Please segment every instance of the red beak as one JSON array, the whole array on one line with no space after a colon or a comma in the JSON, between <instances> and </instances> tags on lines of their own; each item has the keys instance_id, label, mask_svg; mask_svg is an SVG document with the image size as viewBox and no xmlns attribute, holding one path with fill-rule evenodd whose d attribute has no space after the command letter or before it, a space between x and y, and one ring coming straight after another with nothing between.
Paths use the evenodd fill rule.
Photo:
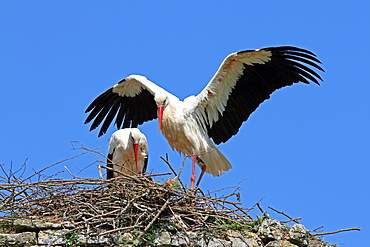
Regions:
<instances>
[{"instance_id":1,"label":"red beak","mask_svg":"<svg viewBox=\"0 0 370 247\"><path fill-rule=\"evenodd\" d=\"M162 131L162 124L163 112L164 108L163 106L159 106L158 108L158 112L159 126L159 131Z\"/></svg>"},{"instance_id":2,"label":"red beak","mask_svg":"<svg viewBox=\"0 0 370 247\"><path fill-rule=\"evenodd\" d=\"M133 144L135 159L136 168L136 172L137 174L141 174L141 171L139 171L138 162L138 144Z\"/></svg>"}]
</instances>

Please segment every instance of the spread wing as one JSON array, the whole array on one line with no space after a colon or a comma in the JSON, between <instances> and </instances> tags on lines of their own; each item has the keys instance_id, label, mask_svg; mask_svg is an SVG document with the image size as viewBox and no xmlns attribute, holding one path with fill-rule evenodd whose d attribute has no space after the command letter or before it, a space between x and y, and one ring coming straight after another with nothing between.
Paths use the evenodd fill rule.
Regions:
<instances>
[{"instance_id":1,"label":"spread wing","mask_svg":"<svg viewBox=\"0 0 370 247\"><path fill-rule=\"evenodd\" d=\"M217 144L225 142L237 133L243 122L247 120L251 113L276 90L280 88L300 82L309 84L310 81L319 84L320 76L314 69L323 70L319 65L320 63L315 54L307 50L295 47L285 46L253 50L243 51L231 54L227 56L214 76L198 96L194 99L192 109L199 122L204 128L208 130L208 134L213 140Z\"/></svg>"},{"instance_id":2,"label":"spread wing","mask_svg":"<svg viewBox=\"0 0 370 247\"><path fill-rule=\"evenodd\" d=\"M166 91L148 80L144 76L132 75L122 80L117 84L100 95L89 105L85 112L89 114L84 123L86 124L92 121L90 132L96 128L102 123L98 136L104 135L113 121L118 129L123 128L135 127L147 121L157 118L157 107L153 96L157 93L167 93Z\"/></svg>"}]
</instances>

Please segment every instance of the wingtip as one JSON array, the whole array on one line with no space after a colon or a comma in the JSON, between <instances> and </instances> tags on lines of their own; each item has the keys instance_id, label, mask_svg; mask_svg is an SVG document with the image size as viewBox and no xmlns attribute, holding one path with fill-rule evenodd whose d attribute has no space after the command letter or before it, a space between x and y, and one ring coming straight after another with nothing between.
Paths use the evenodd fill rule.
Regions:
<instances>
[{"instance_id":1,"label":"wingtip","mask_svg":"<svg viewBox=\"0 0 370 247\"><path fill-rule=\"evenodd\" d=\"M85 113L91 112L90 111L94 108L92 107L94 106L90 105L86 108Z\"/></svg>"},{"instance_id":2,"label":"wingtip","mask_svg":"<svg viewBox=\"0 0 370 247\"><path fill-rule=\"evenodd\" d=\"M106 133L106 131L104 130L100 130L99 135L98 133L98 137L100 137Z\"/></svg>"}]
</instances>

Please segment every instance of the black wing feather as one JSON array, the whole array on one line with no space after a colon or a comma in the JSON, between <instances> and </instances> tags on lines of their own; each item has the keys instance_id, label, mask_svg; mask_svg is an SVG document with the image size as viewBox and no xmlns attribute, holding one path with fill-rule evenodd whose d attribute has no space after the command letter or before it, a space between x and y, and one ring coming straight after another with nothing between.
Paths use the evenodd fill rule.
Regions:
<instances>
[{"instance_id":1,"label":"black wing feather","mask_svg":"<svg viewBox=\"0 0 370 247\"><path fill-rule=\"evenodd\" d=\"M88 123L93 119L96 117L96 116L106 104L106 101L109 101L112 95L112 89L109 89L103 93L94 100L88 107L85 112L86 113L90 111L91 111L84 123Z\"/></svg>"},{"instance_id":2,"label":"black wing feather","mask_svg":"<svg viewBox=\"0 0 370 247\"><path fill-rule=\"evenodd\" d=\"M101 129L106 130L108 129L112 121L116 115L118 111L120 105L120 101L119 100L115 100L110 110L109 111L108 115L106 115L106 117L102 126Z\"/></svg>"},{"instance_id":3,"label":"black wing feather","mask_svg":"<svg viewBox=\"0 0 370 247\"><path fill-rule=\"evenodd\" d=\"M144 166L143 167L142 174L145 174L147 169L148 161L148 156L149 156L148 154L144 161Z\"/></svg>"},{"instance_id":4,"label":"black wing feather","mask_svg":"<svg viewBox=\"0 0 370 247\"><path fill-rule=\"evenodd\" d=\"M90 131L98 127L101 123L106 117L109 111L112 107L112 106L117 99L117 95L113 95L109 100L105 101L103 107L99 107L101 106L97 107L102 109L100 111L97 115L90 128ZM107 125L106 120L104 125L103 123L103 127ZM107 126L104 130L104 134L106 131L107 127L108 128ZM109 125L111 123L108 123L108 127ZM103 128L100 129L103 130Z\"/></svg>"},{"instance_id":5,"label":"black wing feather","mask_svg":"<svg viewBox=\"0 0 370 247\"><path fill-rule=\"evenodd\" d=\"M112 87L110 88L95 99L88 107L85 112L90 112L85 121L85 125L93 120L90 130L91 131L98 127L103 122L98 135L99 137L105 133L113 121L118 128L127 128L131 127L134 128L147 121L157 118L157 111L156 104L154 100L154 95L147 90L143 88L141 92L134 97L125 96L121 96L114 92ZM125 82L123 80L118 83Z\"/></svg>"},{"instance_id":6,"label":"black wing feather","mask_svg":"<svg viewBox=\"0 0 370 247\"><path fill-rule=\"evenodd\" d=\"M113 162L112 164L113 155L115 151L114 149L113 152L110 154L108 154L107 159L107 167L112 168L113 168ZM106 178L109 179L113 178L113 174L114 174L112 170L108 169L106 169L107 171Z\"/></svg>"},{"instance_id":7,"label":"black wing feather","mask_svg":"<svg viewBox=\"0 0 370 247\"><path fill-rule=\"evenodd\" d=\"M251 113L255 111L262 102L269 98L274 91L283 87L291 85L295 83L301 82L309 84L311 81L317 84L322 80L319 74L309 67L307 65L322 71L324 71L319 65L321 62L317 59L315 54L304 49L289 46L275 47L263 49L271 51L272 55L270 61L263 64L244 65L243 73L238 80L229 97L227 104L223 113L219 113L219 118L211 127L207 126L209 135L217 145L228 140L237 133L242 123L248 119Z\"/></svg>"}]
</instances>

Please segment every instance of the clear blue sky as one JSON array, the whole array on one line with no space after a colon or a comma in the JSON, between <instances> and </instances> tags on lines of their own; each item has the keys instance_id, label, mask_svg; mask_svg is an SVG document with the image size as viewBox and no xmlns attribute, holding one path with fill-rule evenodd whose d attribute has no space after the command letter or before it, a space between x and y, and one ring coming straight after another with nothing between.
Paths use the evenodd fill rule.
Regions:
<instances>
[{"instance_id":1,"label":"clear blue sky","mask_svg":"<svg viewBox=\"0 0 370 247\"><path fill-rule=\"evenodd\" d=\"M292 217L302 217L301 222L311 230L324 225L323 231L335 231L343 228L362 227L362 232L347 232L326 236L324 240L344 246L364 246L370 233L369 225L370 185L370 135L369 131L370 53L370 2L362 1L206 1L195 4L177 1L0 1L0 131L1 141L0 162L7 169L12 165L17 168L27 160L27 174L78 154L82 150L72 150L71 141L78 141L90 148L102 147L100 151L105 153L113 127L102 138L97 138L97 131L89 132L89 126L83 124L86 117L84 111L94 98L123 78L134 73L143 75L182 99L201 90L211 78L224 58L231 52L281 45L291 45L309 49L317 54L326 72L321 74L324 80L321 86L303 84L285 88L273 94L271 98L262 104L231 140L219 146L222 152L233 163L233 169L220 177L205 176L201 184L202 190L211 191L236 185L244 179L241 194L244 206L251 207L262 198L261 204L274 218L286 219L266 208L270 206L286 213ZM178 170L183 158L171 149L164 138L158 131L157 121L152 121L139 127L148 137L150 157L148 170L156 173L168 171L167 165L158 158L168 153L173 166ZM58 171L64 171L58 177L71 178L62 166L66 166L75 174L84 177L98 177L94 154L87 154L56 166L43 174L50 175ZM189 185L190 163L188 159L182 180Z\"/></svg>"}]
</instances>

